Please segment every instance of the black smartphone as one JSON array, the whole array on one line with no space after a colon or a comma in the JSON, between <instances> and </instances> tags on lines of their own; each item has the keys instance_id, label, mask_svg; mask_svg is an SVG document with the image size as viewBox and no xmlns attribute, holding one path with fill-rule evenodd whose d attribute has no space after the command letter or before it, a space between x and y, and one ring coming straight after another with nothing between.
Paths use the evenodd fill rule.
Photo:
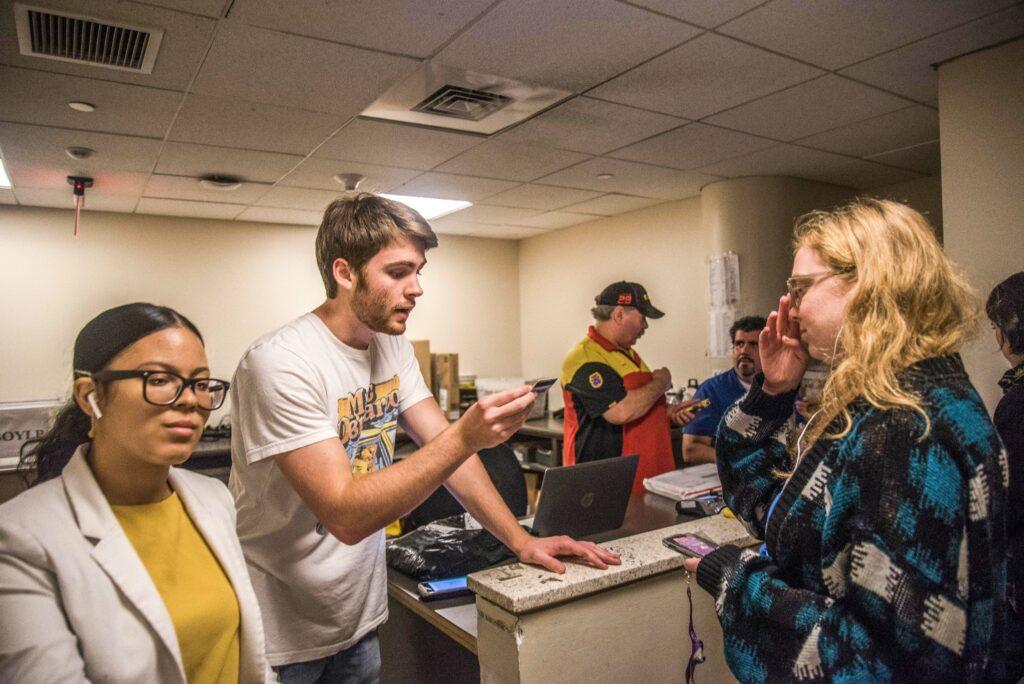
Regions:
<instances>
[{"instance_id":1,"label":"black smartphone","mask_svg":"<svg viewBox=\"0 0 1024 684\"><path fill-rule=\"evenodd\" d=\"M711 494L713 495L704 496L693 499L686 499L675 502L677 513L702 517L717 515L725 506L724 500L720 494Z\"/></svg>"},{"instance_id":2,"label":"black smartphone","mask_svg":"<svg viewBox=\"0 0 1024 684\"><path fill-rule=\"evenodd\" d=\"M471 590L468 589L466 576L421 582L417 586L417 591L422 601L428 601L437 600L472 594Z\"/></svg>"},{"instance_id":3,"label":"black smartphone","mask_svg":"<svg viewBox=\"0 0 1024 684\"><path fill-rule=\"evenodd\" d=\"M540 396L549 390L558 380L557 378L549 378L545 379L540 379L534 382L533 383L531 388L533 392Z\"/></svg>"},{"instance_id":4,"label":"black smartphone","mask_svg":"<svg viewBox=\"0 0 1024 684\"><path fill-rule=\"evenodd\" d=\"M687 533L677 535L663 538L663 544L669 548L689 557L702 558L718 548L715 544L704 538L698 535Z\"/></svg>"}]
</instances>

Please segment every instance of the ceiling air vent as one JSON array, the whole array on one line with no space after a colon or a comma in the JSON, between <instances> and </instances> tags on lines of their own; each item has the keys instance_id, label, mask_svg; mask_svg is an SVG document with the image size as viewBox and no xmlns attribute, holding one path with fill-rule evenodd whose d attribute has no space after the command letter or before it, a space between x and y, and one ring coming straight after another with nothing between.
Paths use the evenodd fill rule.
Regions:
<instances>
[{"instance_id":1,"label":"ceiling air vent","mask_svg":"<svg viewBox=\"0 0 1024 684\"><path fill-rule=\"evenodd\" d=\"M486 135L490 135L523 121L570 97L573 93L539 85L526 83L490 74L469 71L434 62L427 62L395 84L360 114L364 117Z\"/></svg>"},{"instance_id":2,"label":"ceiling air vent","mask_svg":"<svg viewBox=\"0 0 1024 684\"><path fill-rule=\"evenodd\" d=\"M24 55L139 73L151 73L163 35L163 30L56 11L49 9L18 4L14 5L20 51Z\"/></svg>"},{"instance_id":3,"label":"ceiling air vent","mask_svg":"<svg viewBox=\"0 0 1024 684\"><path fill-rule=\"evenodd\" d=\"M458 118L473 121L478 121L499 110L510 102L510 98L503 95L446 84L413 108L416 111Z\"/></svg>"}]
</instances>

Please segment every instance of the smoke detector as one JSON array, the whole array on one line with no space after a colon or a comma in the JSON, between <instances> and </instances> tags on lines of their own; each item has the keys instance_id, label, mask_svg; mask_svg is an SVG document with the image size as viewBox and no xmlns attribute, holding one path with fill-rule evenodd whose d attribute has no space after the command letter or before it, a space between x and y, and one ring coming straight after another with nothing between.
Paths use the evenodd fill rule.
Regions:
<instances>
[{"instance_id":1,"label":"smoke detector","mask_svg":"<svg viewBox=\"0 0 1024 684\"><path fill-rule=\"evenodd\" d=\"M147 74L152 72L164 30L18 3L13 6L20 51L22 55L75 63L116 70Z\"/></svg>"},{"instance_id":2,"label":"smoke detector","mask_svg":"<svg viewBox=\"0 0 1024 684\"><path fill-rule=\"evenodd\" d=\"M570 92L530 84L493 75L467 71L428 61L409 76L392 87L362 113L362 117L386 120L488 135L525 120L571 96Z\"/></svg>"},{"instance_id":3,"label":"smoke detector","mask_svg":"<svg viewBox=\"0 0 1024 684\"><path fill-rule=\"evenodd\" d=\"M361 182L365 181L365 176L357 173L341 173L334 176L335 181L343 185L346 191L356 191Z\"/></svg>"}]
</instances>

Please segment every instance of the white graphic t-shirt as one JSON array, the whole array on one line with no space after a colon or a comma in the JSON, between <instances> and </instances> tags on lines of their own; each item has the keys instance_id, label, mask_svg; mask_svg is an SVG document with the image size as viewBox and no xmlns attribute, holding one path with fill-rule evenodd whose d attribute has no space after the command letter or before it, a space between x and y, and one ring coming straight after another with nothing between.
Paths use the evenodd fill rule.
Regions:
<instances>
[{"instance_id":1,"label":"white graphic t-shirt","mask_svg":"<svg viewBox=\"0 0 1024 684\"><path fill-rule=\"evenodd\" d=\"M320 658L349 647L387 619L386 571L384 557L384 534L382 530L353 545L346 545L326 531L281 473L273 456L328 439L340 439L355 477L388 467L392 462L398 415L430 395L417 364L411 344L402 336L375 334L367 350L354 349L339 341L316 315L309 313L256 340L243 356L231 383L232 421L232 467L229 486L236 500L238 533L263 616L269 662L274 666Z\"/></svg>"}]
</instances>

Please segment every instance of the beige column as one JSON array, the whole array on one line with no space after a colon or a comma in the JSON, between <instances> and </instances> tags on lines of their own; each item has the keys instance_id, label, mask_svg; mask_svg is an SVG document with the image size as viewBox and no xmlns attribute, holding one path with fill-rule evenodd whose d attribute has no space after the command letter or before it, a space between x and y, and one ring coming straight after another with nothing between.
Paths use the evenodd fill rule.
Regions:
<instances>
[{"instance_id":1,"label":"beige column","mask_svg":"<svg viewBox=\"0 0 1024 684\"><path fill-rule=\"evenodd\" d=\"M741 296L740 315L765 315L775 308L779 297L784 293L792 262L792 231L795 218L813 209L826 209L853 197L856 191L850 188L784 176L757 176L720 181L704 187L701 194L702 227L709 238L709 254L716 256L731 250L739 255Z\"/></svg>"},{"instance_id":2,"label":"beige column","mask_svg":"<svg viewBox=\"0 0 1024 684\"><path fill-rule=\"evenodd\" d=\"M993 286L1011 274L1024 270L1024 38L959 58L939 67L939 102L944 233L946 252L965 270L983 303ZM979 336L964 354L969 374L991 410L1002 396L996 382L1008 365L999 353L984 316Z\"/></svg>"}]
</instances>

